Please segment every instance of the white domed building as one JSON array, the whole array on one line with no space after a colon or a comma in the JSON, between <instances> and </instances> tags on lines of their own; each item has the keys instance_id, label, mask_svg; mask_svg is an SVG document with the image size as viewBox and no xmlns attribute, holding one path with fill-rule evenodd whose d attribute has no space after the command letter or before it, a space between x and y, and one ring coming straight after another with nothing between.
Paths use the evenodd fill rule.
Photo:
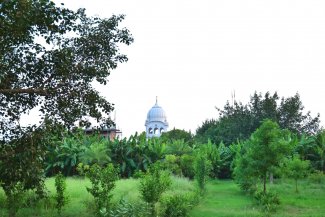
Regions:
<instances>
[{"instance_id":1,"label":"white domed building","mask_svg":"<svg viewBox=\"0 0 325 217\"><path fill-rule=\"evenodd\" d=\"M147 138L158 137L160 137L162 133L167 131L168 125L168 124L165 112L162 107L159 106L156 98L156 102L154 106L149 110L145 124L146 128L146 132Z\"/></svg>"}]
</instances>

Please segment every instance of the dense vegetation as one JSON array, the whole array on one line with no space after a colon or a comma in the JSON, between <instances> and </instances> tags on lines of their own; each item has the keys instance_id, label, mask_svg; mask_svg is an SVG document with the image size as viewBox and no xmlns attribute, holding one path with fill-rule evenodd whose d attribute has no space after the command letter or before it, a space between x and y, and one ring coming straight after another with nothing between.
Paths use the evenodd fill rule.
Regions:
<instances>
[{"instance_id":1,"label":"dense vegetation","mask_svg":"<svg viewBox=\"0 0 325 217\"><path fill-rule=\"evenodd\" d=\"M232 188L240 200L252 202L253 210L248 209L247 216L263 214L268 215L288 209L285 193L299 195L312 203L317 203L310 199L313 191L323 193L325 165L325 131L319 128L319 115L313 118L309 112L305 112L299 94L280 100L278 93L253 94L248 105L235 100L231 105L228 101L223 109L219 109L219 118L205 121L197 130L195 135L180 129L174 129L165 133L159 138L147 139L145 133L136 133L128 138L109 140L99 134L85 135L82 127L89 126L86 116L95 118L101 127L109 127L112 123L107 116L114 106L105 99L92 87L94 80L105 85L110 71L116 68L118 63L127 61L127 57L119 52L118 45L132 43L133 39L128 30L117 28L124 15L103 19L96 17L87 17L83 8L75 12L59 6L48 0L18 1L1 1L0 8L0 60L0 155L1 215L16 216L30 212L34 215L46 215L63 215L75 215L75 208L65 208L85 200L88 204L82 208L85 216L176 216L180 217L189 215L198 216L199 202L211 198L206 207L215 202L217 197L211 197L211 192L222 193L222 187L214 186L225 183L226 188ZM39 126L22 127L19 120L22 114L38 107L43 118ZM119 185L128 190L136 188L136 197L125 199ZM238 193L231 181L216 182L216 179L234 179L243 193ZM84 190L80 197L71 195L71 189L84 186ZM74 126L77 121L80 128ZM300 182L305 184L302 188Z\"/></svg>"},{"instance_id":2,"label":"dense vegetation","mask_svg":"<svg viewBox=\"0 0 325 217\"><path fill-rule=\"evenodd\" d=\"M321 131L314 136L298 136L288 130L280 128L278 124L270 120L265 120L249 139L226 146L222 143L214 144L210 141L203 143L196 141L194 135L187 142L181 137L188 135L182 130L173 130L181 135L176 137L171 133L160 138L146 139L145 133L136 134L124 139L109 140L96 134L91 136L85 135L83 131L65 132L62 139L54 137L47 144L47 154L45 158L46 176L53 176L61 173L67 176L85 176L91 183L92 188L86 187L94 199L93 213L99 216L103 213L114 213L118 203L110 200L113 195L115 183L118 178L140 178L139 190L144 203L148 204L146 209L138 210L137 206L129 202L123 205L133 207L134 212L138 212L142 215L154 216L158 213L163 216L163 212L169 213L174 211L173 204L179 206L176 210L185 210L181 213L188 214L190 210L210 189L206 187L209 179L228 177L233 177L240 188L252 196L252 201L256 200L256 206L267 212L274 212L282 202L279 194L272 191L275 187L267 187L270 177L276 183L282 178L292 178L294 189L298 192L300 180L308 176L312 179L323 183L324 175L324 143L325 131ZM190 198L182 194L171 195L167 197L162 197L164 191L168 191L170 184L169 175L186 178L197 187L192 191ZM7 197L8 210L12 209L17 210L26 203L26 192L18 186L12 197ZM66 199L64 179L60 178L58 182L60 191L56 193L58 211L64 213L64 205L69 204L70 198ZM49 193L39 197L35 188L34 195L35 204L41 203L47 198L51 198ZM228 170L221 169L227 166ZM15 198L15 203L10 202ZM167 138L172 134L173 138ZM21 197L21 201L16 199ZM12 211L11 216L15 215Z\"/></svg>"}]
</instances>

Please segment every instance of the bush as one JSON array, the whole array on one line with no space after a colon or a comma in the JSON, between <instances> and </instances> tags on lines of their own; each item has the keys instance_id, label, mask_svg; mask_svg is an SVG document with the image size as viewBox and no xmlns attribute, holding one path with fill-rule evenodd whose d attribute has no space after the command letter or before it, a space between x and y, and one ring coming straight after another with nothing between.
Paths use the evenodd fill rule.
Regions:
<instances>
[{"instance_id":1,"label":"bush","mask_svg":"<svg viewBox=\"0 0 325 217\"><path fill-rule=\"evenodd\" d=\"M144 172L140 170L136 170L133 175L132 177L135 179L143 178L145 174Z\"/></svg>"},{"instance_id":2,"label":"bush","mask_svg":"<svg viewBox=\"0 0 325 217\"><path fill-rule=\"evenodd\" d=\"M317 171L314 172L310 174L308 178L310 180L308 181L312 183L316 183L320 184L325 183L325 176L322 172L317 170Z\"/></svg>"},{"instance_id":3,"label":"bush","mask_svg":"<svg viewBox=\"0 0 325 217\"><path fill-rule=\"evenodd\" d=\"M260 191L255 193L254 197L256 200L258 205L260 205L263 211L269 213L267 212L272 212L276 211L277 206L280 204L280 201L277 194L272 192L266 192Z\"/></svg>"},{"instance_id":4,"label":"bush","mask_svg":"<svg viewBox=\"0 0 325 217\"><path fill-rule=\"evenodd\" d=\"M149 169L146 174L141 180L140 183L139 190L144 201L148 203L150 206L152 216L155 216L156 211L155 210L155 205L159 200L163 192L164 192L170 187L171 183L170 175L166 171L162 171L160 166L157 164L153 164Z\"/></svg>"},{"instance_id":5,"label":"bush","mask_svg":"<svg viewBox=\"0 0 325 217\"><path fill-rule=\"evenodd\" d=\"M150 215L149 208L147 203L134 203L132 204L127 201L123 199L121 199L114 207L111 211L109 216L112 217L149 217Z\"/></svg>"},{"instance_id":6,"label":"bush","mask_svg":"<svg viewBox=\"0 0 325 217\"><path fill-rule=\"evenodd\" d=\"M106 168L102 168L96 164L95 164L90 167L89 171L86 172L86 176L90 179L92 185L91 189L87 187L87 191L93 196L95 200L96 210L96 215L101 216L103 216L103 213L109 212L110 209L112 204L111 205L110 199L111 201L112 196L111 192L115 186L115 182L118 178L118 176L116 170L111 163Z\"/></svg>"},{"instance_id":7,"label":"bush","mask_svg":"<svg viewBox=\"0 0 325 217\"><path fill-rule=\"evenodd\" d=\"M186 154L185 154L180 157L180 166L183 176L184 176L190 179L193 179L195 175L194 166L193 168L194 161L194 157L190 155Z\"/></svg>"},{"instance_id":8,"label":"bush","mask_svg":"<svg viewBox=\"0 0 325 217\"><path fill-rule=\"evenodd\" d=\"M194 166L195 174L195 178L197 182L200 191L202 194L205 190L205 186L209 176L212 166L211 167L211 163L208 159L207 161L207 157L205 153L199 152L196 157L195 159Z\"/></svg>"},{"instance_id":9,"label":"bush","mask_svg":"<svg viewBox=\"0 0 325 217\"><path fill-rule=\"evenodd\" d=\"M163 212L161 216L164 217L184 217L188 216L188 213L191 208L191 205L189 199L186 195L175 195L164 198L162 201Z\"/></svg>"},{"instance_id":10,"label":"bush","mask_svg":"<svg viewBox=\"0 0 325 217\"><path fill-rule=\"evenodd\" d=\"M174 175L181 176L182 172L180 167L179 164L179 156L174 155L172 154L168 154L170 155L166 155L163 163L163 167L173 173Z\"/></svg>"}]
</instances>

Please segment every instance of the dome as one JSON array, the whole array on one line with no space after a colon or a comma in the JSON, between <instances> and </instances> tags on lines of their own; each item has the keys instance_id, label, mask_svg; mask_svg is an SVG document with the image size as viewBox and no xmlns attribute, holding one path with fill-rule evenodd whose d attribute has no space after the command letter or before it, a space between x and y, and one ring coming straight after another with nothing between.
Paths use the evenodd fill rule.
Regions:
<instances>
[{"instance_id":1,"label":"dome","mask_svg":"<svg viewBox=\"0 0 325 217\"><path fill-rule=\"evenodd\" d=\"M165 112L162 107L161 107L156 103L149 111L147 115L147 122L158 121L162 122L166 122L166 116Z\"/></svg>"},{"instance_id":2,"label":"dome","mask_svg":"<svg viewBox=\"0 0 325 217\"><path fill-rule=\"evenodd\" d=\"M167 123L167 119L166 114L163 108L158 105L157 102L156 103L149 111L147 115L147 118L146 123L156 121L160 122Z\"/></svg>"},{"instance_id":3,"label":"dome","mask_svg":"<svg viewBox=\"0 0 325 217\"><path fill-rule=\"evenodd\" d=\"M162 133L166 131L168 127L168 124L165 112L163 108L159 106L156 98L156 102L155 105L151 108L147 114L147 118L145 123L146 129L147 137L159 137Z\"/></svg>"}]
</instances>

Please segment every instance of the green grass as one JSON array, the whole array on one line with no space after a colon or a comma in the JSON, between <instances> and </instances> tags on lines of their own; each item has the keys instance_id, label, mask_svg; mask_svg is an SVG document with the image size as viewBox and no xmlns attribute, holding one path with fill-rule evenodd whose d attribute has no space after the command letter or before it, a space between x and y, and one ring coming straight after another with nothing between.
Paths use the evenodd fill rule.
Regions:
<instances>
[{"instance_id":1,"label":"green grass","mask_svg":"<svg viewBox=\"0 0 325 217\"><path fill-rule=\"evenodd\" d=\"M233 181L221 181L215 180L209 182L207 186L207 192L200 202L190 213L190 217L246 217L265 216L254 203L252 196L244 194ZM281 203L277 212L271 215L275 217L288 217L292 216L303 217L321 217L325 216L325 184L314 184L304 180L299 182L299 193L295 193L295 189L294 182L290 180L279 180L273 185L267 187L278 193ZM86 186L90 186L90 182L86 179L76 178L67 178L67 189L70 200L69 204L63 210L62 216L67 217L77 216L80 217L91 217L88 207L92 205L92 196L86 191ZM113 194L114 194L113 200L117 201L124 198L131 202L136 202L141 199L138 190L139 180L131 179L126 180L119 180L116 184ZM44 202L32 208L26 207L21 209L16 216L20 217L43 216L57 216L56 210L53 207L53 200L51 205ZM173 178L173 183L171 189L165 194L181 194L195 191L195 186L193 182L180 178ZM4 206L5 197L3 191L0 191L0 216L6 216L6 212ZM55 194L54 178L51 178L46 181L46 185L51 194ZM45 210L46 204L48 208Z\"/></svg>"},{"instance_id":2,"label":"green grass","mask_svg":"<svg viewBox=\"0 0 325 217\"><path fill-rule=\"evenodd\" d=\"M208 182L206 194L198 206L194 207L190 214L193 217L213 217L217 216L228 217L232 216L236 217L247 216L253 217L254 216L259 216L260 214L256 207L253 206L253 201L251 197L244 194L240 190L236 184L232 181L216 181Z\"/></svg>"},{"instance_id":3,"label":"green grass","mask_svg":"<svg viewBox=\"0 0 325 217\"><path fill-rule=\"evenodd\" d=\"M233 181L211 181L207 186L207 193L198 206L193 209L190 213L191 217L244 217L265 216L265 213L261 212L259 208L255 205L252 196L244 194ZM282 180L270 186L268 186L269 190L275 191L279 196L281 204L278 208L277 212L271 214L271 216L278 217L325 217L325 184L317 184L309 183L307 180L299 181L299 193L295 193L295 186L293 180Z\"/></svg>"},{"instance_id":4,"label":"green grass","mask_svg":"<svg viewBox=\"0 0 325 217\"><path fill-rule=\"evenodd\" d=\"M81 217L88 217L93 216L90 211L89 206L93 206L93 199L91 195L87 192L86 187L92 185L88 179L80 178L67 178L67 194L69 197L69 202L64 208L61 216L68 217L76 216ZM113 191L113 201L116 202L123 198L130 202L137 202L141 199L140 194L138 190L139 180L133 179L123 179L117 181L115 189ZM54 202L52 199L50 203L43 202L32 208L28 207L21 208L17 214L17 217L45 216L48 217L54 216L58 216L56 211L54 207ZM179 178L173 177L172 181L172 185L170 189L164 194L169 194L184 193L188 192L195 191L195 185L187 179L183 178ZM0 216L7 216L4 203L5 203L5 199L4 192L0 188ZM46 186L51 195L55 194L54 178L50 178L46 180Z\"/></svg>"}]
</instances>

